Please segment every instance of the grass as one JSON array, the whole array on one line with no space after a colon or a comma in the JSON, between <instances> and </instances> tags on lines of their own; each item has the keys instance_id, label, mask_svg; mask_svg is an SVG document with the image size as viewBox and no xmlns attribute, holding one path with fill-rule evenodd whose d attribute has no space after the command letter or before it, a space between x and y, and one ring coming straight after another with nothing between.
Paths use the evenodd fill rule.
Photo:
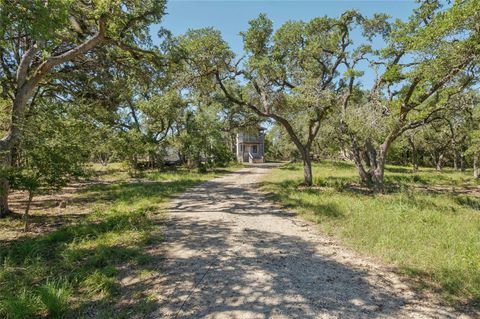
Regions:
<instances>
[{"instance_id":1,"label":"grass","mask_svg":"<svg viewBox=\"0 0 480 319\"><path fill-rule=\"evenodd\" d=\"M173 172L148 172L139 180L130 180L116 167L108 171L107 179L102 174L101 179L109 183L94 184L75 192L69 200L72 206L83 208L84 214L77 221L47 233L34 236L26 236L15 239L2 239L0 230L0 318L36 318L40 317L69 318L95 317L100 318L129 318L133 312L141 317L153 309L156 299L149 290L146 279L159 276L158 267L162 257L154 253L156 246L161 242L162 206L170 197L200 182L219 176L221 172L202 174L181 170ZM2 221L1 227L16 227L18 221L14 219ZM134 283L127 286L122 281L127 278ZM115 173L120 179L115 181Z\"/></svg>"},{"instance_id":2,"label":"grass","mask_svg":"<svg viewBox=\"0 0 480 319\"><path fill-rule=\"evenodd\" d=\"M425 168L414 174L407 167L387 167L386 180L390 190L384 194L372 194L359 187L355 167L348 162L324 162L314 166L314 187L308 188L298 187L302 181L302 167L296 163L274 170L265 181L265 188L271 192L284 204L294 209L302 216L317 223L322 230L335 237L356 250L379 257L398 266L399 270L415 279L419 287L436 291L448 302L454 304L467 303L476 307L480 306L480 196L473 189L479 184L470 176L471 172L458 172L447 170L441 173Z\"/></svg>"}]
</instances>

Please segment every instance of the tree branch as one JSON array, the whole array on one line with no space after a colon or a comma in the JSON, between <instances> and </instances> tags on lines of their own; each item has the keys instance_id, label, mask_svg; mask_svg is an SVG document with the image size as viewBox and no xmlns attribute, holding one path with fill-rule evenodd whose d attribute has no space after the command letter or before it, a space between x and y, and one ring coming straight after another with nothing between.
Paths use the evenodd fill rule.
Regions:
<instances>
[{"instance_id":1,"label":"tree branch","mask_svg":"<svg viewBox=\"0 0 480 319\"><path fill-rule=\"evenodd\" d=\"M35 55L38 51L36 44L33 44L24 54L22 57L17 70L16 76L17 86L20 87L23 85L26 80L27 74L32 60Z\"/></svg>"},{"instance_id":2,"label":"tree branch","mask_svg":"<svg viewBox=\"0 0 480 319\"><path fill-rule=\"evenodd\" d=\"M58 65L74 58L89 51L101 43L105 40L105 22L103 18L99 18L99 24L97 33L89 39L84 42L65 52L61 54L50 57L46 60L36 69L32 78L27 83L33 87L38 84L49 71L54 67Z\"/></svg>"}]
</instances>

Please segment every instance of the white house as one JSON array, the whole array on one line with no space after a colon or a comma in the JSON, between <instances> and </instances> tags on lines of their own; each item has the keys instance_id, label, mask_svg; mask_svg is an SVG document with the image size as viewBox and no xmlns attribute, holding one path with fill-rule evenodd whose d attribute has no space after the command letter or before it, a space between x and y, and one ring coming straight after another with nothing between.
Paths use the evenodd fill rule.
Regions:
<instances>
[{"instance_id":1,"label":"white house","mask_svg":"<svg viewBox=\"0 0 480 319\"><path fill-rule=\"evenodd\" d=\"M236 137L236 157L239 162L258 163L264 163L264 151L265 129L260 127L256 128L246 129L238 133Z\"/></svg>"}]
</instances>

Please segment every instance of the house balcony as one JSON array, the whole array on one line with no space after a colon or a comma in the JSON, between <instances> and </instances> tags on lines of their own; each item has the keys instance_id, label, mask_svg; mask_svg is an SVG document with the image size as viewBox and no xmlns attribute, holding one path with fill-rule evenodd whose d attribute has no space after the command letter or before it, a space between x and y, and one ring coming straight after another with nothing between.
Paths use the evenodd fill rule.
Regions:
<instances>
[{"instance_id":1,"label":"house balcony","mask_svg":"<svg viewBox=\"0 0 480 319\"><path fill-rule=\"evenodd\" d=\"M238 139L238 143L263 143L264 137L262 136L244 136L240 135L236 138Z\"/></svg>"}]
</instances>

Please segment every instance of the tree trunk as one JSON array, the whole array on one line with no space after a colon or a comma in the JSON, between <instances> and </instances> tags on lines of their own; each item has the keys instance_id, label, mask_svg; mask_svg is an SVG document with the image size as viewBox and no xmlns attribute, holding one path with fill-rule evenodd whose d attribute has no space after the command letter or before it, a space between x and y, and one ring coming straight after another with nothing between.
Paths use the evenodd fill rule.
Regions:
<instances>
[{"instance_id":1,"label":"tree trunk","mask_svg":"<svg viewBox=\"0 0 480 319\"><path fill-rule=\"evenodd\" d=\"M437 161L436 162L436 170L438 171L442 171L443 167L443 161L444 155L442 152L438 157Z\"/></svg>"},{"instance_id":2,"label":"tree trunk","mask_svg":"<svg viewBox=\"0 0 480 319\"><path fill-rule=\"evenodd\" d=\"M302 143L295 133L291 125L284 118L275 118L281 123L286 130L290 137L292 141L295 145L300 153L302 158L304 169L304 184L307 186L313 186L313 178L310 153L312 143L316 136L316 133L310 134L307 141L305 145Z\"/></svg>"},{"instance_id":3,"label":"tree trunk","mask_svg":"<svg viewBox=\"0 0 480 319\"><path fill-rule=\"evenodd\" d=\"M452 134L453 136L451 144L453 152L453 158L454 170L459 170L460 166L459 162L460 158L460 156L459 151L457 147L457 143L455 137L455 136L456 135ZM452 129L452 133L453 133L455 132Z\"/></svg>"},{"instance_id":4,"label":"tree trunk","mask_svg":"<svg viewBox=\"0 0 480 319\"><path fill-rule=\"evenodd\" d=\"M387 140L376 149L373 145L370 140L366 140L365 144L364 151L362 152L355 137L352 135L350 136L352 151L352 155L362 182L375 190L375 191L380 192L384 190L384 175L387 153L392 140ZM368 166L368 171L364 168Z\"/></svg>"},{"instance_id":5,"label":"tree trunk","mask_svg":"<svg viewBox=\"0 0 480 319\"><path fill-rule=\"evenodd\" d=\"M10 187L9 182L6 176L2 176L4 177L0 177L0 218L4 217L10 212L8 202L8 198ZM1 154L0 152L0 162L1 166L0 171L0 175L8 172L2 172L3 170L8 169L11 165L11 157L8 151Z\"/></svg>"},{"instance_id":6,"label":"tree trunk","mask_svg":"<svg viewBox=\"0 0 480 319\"><path fill-rule=\"evenodd\" d=\"M417 172L418 170L417 155L417 151L416 146L412 137L409 137L408 140L409 145L410 143L411 149L411 159L413 172Z\"/></svg>"},{"instance_id":7,"label":"tree trunk","mask_svg":"<svg viewBox=\"0 0 480 319\"><path fill-rule=\"evenodd\" d=\"M8 198L9 188L9 184L7 179L3 178L1 179L0 180L0 218L2 218L6 216L9 212Z\"/></svg>"},{"instance_id":8,"label":"tree trunk","mask_svg":"<svg viewBox=\"0 0 480 319\"><path fill-rule=\"evenodd\" d=\"M361 152L356 137L351 134L350 135L352 157L360 177L361 182L365 184L370 185L371 183L371 179L369 175L365 169L363 164L362 161Z\"/></svg>"},{"instance_id":9,"label":"tree trunk","mask_svg":"<svg viewBox=\"0 0 480 319\"><path fill-rule=\"evenodd\" d=\"M458 151L456 149L454 152L454 170L460 170L460 156Z\"/></svg>"},{"instance_id":10,"label":"tree trunk","mask_svg":"<svg viewBox=\"0 0 480 319\"><path fill-rule=\"evenodd\" d=\"M440 158L434 150L430 155L431 155L432 163L436 170L439 171L441 166L440 163Z\"/></svg>"},{"instance_id":11,"label":"tree trunk","mask_svg":"<svg viewBox=\"0 0 480 319\"><path fill-rule=\"evenodd\" d=\"M12 153L20 138L20 129L24 116L26 106L29 99L33 92L33 88L29 86L24 86L16 93L12 108L12 118L9 130L6 136L0 140L0 162L5 174L12 166ZM0 217L4 217L9 212L8 201L10 187L8 178L4 177L0 179Z\"/></svg>"},{"instance_id":12,"label":"tree trunk","mask_svg":"<svg viewBox=\"0 0 480 319\"><path fill-rule=\"evenodd\" d=\"M27 205L23 216L24 222L24 230L25 232L29 231L29 214L31 203L33 199L33 192L29 192L28 195L29 196L28 199Z\"/></svg>"},{"instance_id":13,"label":"tree trunk","mask_svg":"<svg viewBox=\"0 0 480 319\"><path fill-rule=\"evenodd\" d=\"M0 218L4 217L10 212L8 202L9 193L10 189L10 184L8 179L5 175L5 177L0 177ZM1 159L2 169L3 169L7 170L11 168L11 158L9 154L4 156L5 157Z\"/></svg>"},{"instance_id":14,"label":"tree trunk","mask_svg":"<svg viewBox=\"0 0 480 319\"><path fill-rule=\"evenodd\" d=\"M385 143L383 143L379 148L379 152L375 154L377 158L376 157L375 164L375 168L373 171L372 176L372 180L374 188L377 191L383 191L384 189L384 174L386 161L386 157L389 145Z\"/></svg>"},{"instance_id":15,"label":"tree trunk","mask_svg":"<svg viewBox=\"0 0 480 319\"><path fill-rule=\"evenodd\" d=\"M156 166L157 165L156 160L156 156L155 152L149 152L149 167L150 169L154 169Z\"/></svg>"},{"instance_id":16,"label":"tree trunk","mask_svg":"<svg viewBox=\"0 0 480 319\"><path fill-rule=\"evenodd\" d=\"M465 170L465 162L464 153L462 152L460 156L460 169L463 173Z\"/></svg>"},{"instance_id":17,"label":"tree trunk","mask_svg":"<svg viewBox=\"0 0 480 319\"><path fill-rule=\"evenodd\" d=\"M473 173L475 178L480 178L480 166L479 168L480 162L480 155L478 154L474 156L473 161Z\"/></svg>"},{"instance_id":18,"label":"tree trunk","mask_svg":"<svg viewBox=\"0 0 480 319\"><path fill-rule=\"evenodd\" d=\"M313 185L313 181L312 168L311 161L308 151L306 155L305 153L303 157L304 175L304 182L306 186L311 186Z\"/></svg>"}]
</instances>

